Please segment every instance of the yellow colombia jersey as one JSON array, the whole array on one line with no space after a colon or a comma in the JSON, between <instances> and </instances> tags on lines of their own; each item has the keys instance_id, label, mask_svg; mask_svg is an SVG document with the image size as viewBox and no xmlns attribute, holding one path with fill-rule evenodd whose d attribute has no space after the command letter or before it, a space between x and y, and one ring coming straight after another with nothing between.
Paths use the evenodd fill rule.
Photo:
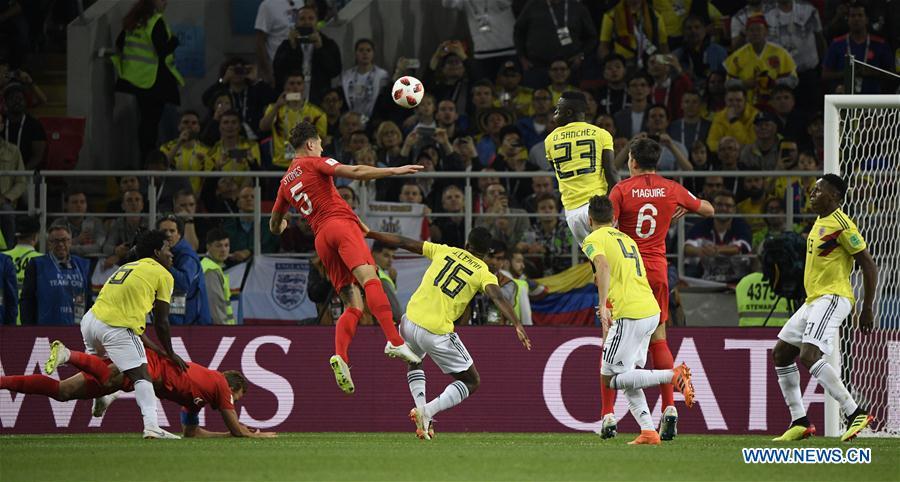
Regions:
<instances>
[{"instance_id":1,"label":"yellow colombia jersey","mask_svg":"<svg viewBox=\"0 0 900 482\"><path fill-rule=\"evenodd\" d=\"M491 273L486 263L463 249L426 242L423 245L423 255L432 261L424 276L422 281L408 303L406 316L412 322L435 334L446 334L454 331L454 321L461 316L472 299L479 292L483 292L485 287L490 284L499 285L495 275Z\"/></svg>"},{"instance_id":2,"label":"yellow colombia jersey","mask_svg":"<svg viewBox=\"0 0 900 482\"><path fill-rule=\"evenodd\" d=\"M854 261L852 256L866 249L867 245L856 226L842 210L838 209L826 217L818 217L807 239L807 248L804 283L807 294L806 302L808 303L823 295L833 294L848 298L853 305L854 299L853 292L849 279Z\"/></svg>"},{"instance_id":3,"label":"yellow colombia jersey","mask_svg":"<svg viewBox=\"0 0 900 482\"><path fill-rule=\"evenodd\" d=\"M645 269L636 243L627 235L611 227L603 227L594 231L585 238L582 249L591 261L598 255L604 255L610 268L610 282L608 299L612 306L612 319L641 319L660 313L660 309L648 282Z\"/></svg>"},{"instance_id":4,"label":"yellow colombia jersey","mask_svg":"<svg viewBox=\"0 0 900 482\"><path fill-rule=\"evenodd\" d=\"M151 310L156 299L169 303L173 289L174 281L170 272L155 260L150 258L144 258L137 261L123 265L108 279L102 288L91 310L98 319L111 326L130 328L137 334L142 334L145 329L146 316Z\"/></svg>"},{"instance_id":5,"label":"yellow colombia jersey","mask_svg":"<svg viewBox=\"0 0 900 482\"><path fill-rule=\"evenodd\" d=\"M592 196L607 194L608 188L601 160L602 150L613 150L613 137L605 130L585 122L574 122L557 128L545 138L546 156L559 181L563 207L567 210L573 210L587 203Z\"/></svg>"}]
</instances>

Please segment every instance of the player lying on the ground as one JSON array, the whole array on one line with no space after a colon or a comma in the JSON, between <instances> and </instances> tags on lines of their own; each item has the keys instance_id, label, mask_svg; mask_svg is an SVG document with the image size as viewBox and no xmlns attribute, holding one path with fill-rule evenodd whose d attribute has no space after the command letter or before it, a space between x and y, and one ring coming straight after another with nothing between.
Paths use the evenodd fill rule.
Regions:
<instances>
[{"instance_id":1,"label":"player lying on the ground","mask_svg":"<svg viewBox=\"0 0 900 482\"><path fill-rule=\"evenodd\" d=\"M254 431L239 423L233 404L246 394L247 381L239 371L218 372L188 361L186 371L180 370L173 361L157 353L151 343L147 345L152 349L147 350L148 369L156 394L159 398L172 401L182 406L183 436L188 437L276 437L275 432ZM54 341L51 347L52 356L45 365L45 372L52 374L60 364L68 363L82 371L62 381L39 374L0 377L0 388L20 393L44 395L59 401L94 399L93 416L100 417L117 396L119 390L133 391L133 382L110 362L93 355L67 349L60 341ZM220 412L229 432L211 432L199 426L199 411L207 405Z\"/></svg>"},{"instance_id":2,"label":"player lying on the ground","mask_svg":"<svg viewBox=\"0 0 900 482\"><path fill-rule=\"evenodd\" d=\"M816 181L810 196L810 206L818 216L808 236L804 283L807 296L805 304L799 308L779 332L779 339L773 350L773 358L780 388L791 413L792 423L788 430L773 441L790 441L804 439L815 433L815 427L808 421L800 387L800 376L795 360L799 359L831 397L837 401L846 417L847 429L841 438L842 442L851 440L872 421L873 417L855 401L843 383L838 372L822 357L832 352L835 334L854 306L854 294L849 278L855 260L862 269L864 281L864 299L859 318L859 327L865 335L872 329L874 320L873 306L877 280L877 268L867 249L867 245L854 223L840 208L847 190L847 183L837 175L827 174Z\"/></svg>"},{"instance_id":3,"label":"player lying on the ground","mask_svg":"<svg viewBox=\"0 0 900 482\"><path fill-rule=\"evenodd\" d=\"M287 227L288 210L291 206L306 219L315 235L315 248L327 272L329 280L347 308L335 324L335 355L329 360L338 385L345 393L353 393L355 388L350 374L348 350L365 305L377 320L388 341L384 353L411 362L421 362L404 342L395 326L390 304L377 274L375 262L364 240L358 217L336 191L333 176L364 181L417 172L424 167L417 165L383 168L361 165L349 166L327 157L322 157L322 141L313 125L304 121L297 124L291 131L290 141L297 155L280 182L269 225L270 231L279 236ZM365 293L365 301L360 291L360 286Z\"/></svg>"},{"instance_id":4,"label":"player lying on the ground","mask_svg":"<svg viewBox=\"0 0 900 482\"><path fill-rule=\"evenodd\" d=\"M415 293L411 297L399 328L407 343L415 354L421 357L429 355L442 372L450 375L456 380L445 388L442 394L426 404L426 379L420 363L409 363L407 379L416 406L408 415L416 424L418 438L428 440L434 436L433 417L438 413L453 407L475 392L480 383L480 377L466 348L454 330L454 323L463 313L477 292L484 292L500 310L502 315L514 325L518 338L527 349L531 350L531 343L520 321L507 301L503 298L496 276L492 274L484 260L490 252L491 234L484 228L478 227L471 231L464 249L410 239L395 235L369 231L366 236L384 244L423 255L432 261Z\"/></svg>"},{"instance_id":5,"label":"player lying on the ground","mask_svg":"<svg viewBox=\"0 0 900 482\"><path fill-rule=\"evenodd\" d=\"M646 277L660 308L659 325L651 336L649 347L649 356L655 369L673 369L674 360L666 340L666 324L669 312L668 264L666 258L666 237L671 221L678 218L686 210L707 217L715 213L714 207L707 201L698 199L680 184L656 174L657 166L662 151L660 144L651 139L645 137L632 140L629 147L628 166L631 176L613 187L609 194L618 224L618 229L632 238L638 247L646 270ZM669 382L660 385L663 411L659 432L662 440L671 440L676 436L678 415L674 403L674 388ZM605 387L603 391L601 438L608 438L615 435L616 421L614 414L615 391Z\"/></svg>"},{"instance_id":6,"label":"player lying on the ground","mask_svg":"<svg viewBox=\"0 0 900 482\"><path fill-rule=\"evenodd\" d=\"M630 411L641 427L641 434L629 444L660 444L660 437L653 424L643 389L664 383L672 383L678 391L684 394L686 405L692 408L694 395L690 371L684 363L674 369L656 370L636 369L645 365L650 337L659 324L660 309L649 285L641 255L635 242L627 235L612 227L614 206L607 196L593 196L589 203L590 224L592 231L584 240L583 251L592 262L599 299L597 313L603 324L609 327L603 346L603 363L601 367L601 380L604 385L615 390L622 390L628 400ZM607 300L613 309L607 308Z\"/></svg>"}]
</instances>

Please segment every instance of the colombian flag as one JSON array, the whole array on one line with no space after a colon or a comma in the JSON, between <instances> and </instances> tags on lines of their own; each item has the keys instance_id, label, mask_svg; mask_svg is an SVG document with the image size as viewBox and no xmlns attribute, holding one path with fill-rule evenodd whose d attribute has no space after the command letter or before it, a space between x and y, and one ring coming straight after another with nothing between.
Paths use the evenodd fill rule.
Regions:
<instances>
[{"instance_id":1,"label":"colombian flag","mask_svg":"<svg viewBox=\"0 0 900 482\"><path fill-rule=\"evenodd\" d=\"M582 263L558 274L534 280L548 288L549 294L541 300L531 302L533 321L535 325L562 325L593 326L597 324L595 310L598 301L596 288L593 282L593 274L589 263Z\"/></svg>"}]
</instances>

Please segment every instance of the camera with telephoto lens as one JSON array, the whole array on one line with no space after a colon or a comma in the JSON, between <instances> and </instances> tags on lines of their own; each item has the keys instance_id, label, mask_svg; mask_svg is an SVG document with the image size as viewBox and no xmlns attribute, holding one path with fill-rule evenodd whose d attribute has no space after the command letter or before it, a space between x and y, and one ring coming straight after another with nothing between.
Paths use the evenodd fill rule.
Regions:
<instances>
[{"instance_id":1,"label":"camera with telephoto lens","mask_svg":"<svg viewBox=\"0 0 900 482\"><path fill-rule=\"evenodd\" d=\"M296 27L295 30L297 34L299 42L304 43L311 43L312 41L310 38L314 31L313 27Z\"/></svg>"}]
</instances>

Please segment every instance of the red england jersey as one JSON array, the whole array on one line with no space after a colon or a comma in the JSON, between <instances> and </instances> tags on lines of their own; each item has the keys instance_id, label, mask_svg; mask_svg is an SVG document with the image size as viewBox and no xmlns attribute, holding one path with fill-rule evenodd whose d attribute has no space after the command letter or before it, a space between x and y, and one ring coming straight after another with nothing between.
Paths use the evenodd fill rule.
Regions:
<instances>
[{"instance_id":1,"label":"red england jersey","mask_svg":"<svg viewBox=\"0 0 900 482\"><path fill-rule=\"evenodd\" d=\"M333 180L335 168L341 164L332 158L320 157L297 157L281 179L273 210L282 213L287 212L289 206L293 206L296 211L304 216L316 236L329 220L344 219L357 222L358 218L347 203L340 197Z\"/></svg>"},{"instance_id":2,"label":"red england jersey","mask_svg":"<svg viewBox=\"0 0 900 482\"><path fill-rule=\"evenodd\" d=\"M666 237L672 218L677 207L681 206L692 212L700 209L700 200L678 183L655 174L644 174L621 181L613 187L609 195L614 208L615 216L618 220L618 229L633 238L644 258L665 261L666 247Z\"/></svg>"},{"instance_id":3,"label":"red england jersey","mask_svg":"<svg viewBox=\"0 0 900 482\"><path fill-rule=\"evenodd\" d=\"M210 406L216 410L234 409L231 390L225 378L221 373L188 361L188 370L183 372L170 360L159 355L151 350L146 350L149 374L153 380L158 398L169 400L179 404L189 413L197 413L205 406Z\"/></svg>"}]
</instances>

